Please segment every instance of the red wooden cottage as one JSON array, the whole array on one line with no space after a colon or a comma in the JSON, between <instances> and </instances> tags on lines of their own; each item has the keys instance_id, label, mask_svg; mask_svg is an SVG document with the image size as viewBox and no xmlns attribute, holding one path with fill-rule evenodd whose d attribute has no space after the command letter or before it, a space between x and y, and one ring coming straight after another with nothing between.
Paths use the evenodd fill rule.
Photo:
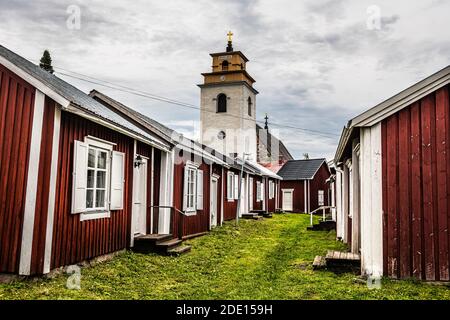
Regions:
<instances>
[{"instance_id":1,"label":"red wooden cottage","mask_svg":"<svg viewBox=\"0 0 450 320\"><path fill-rule=\"evenodd\" d=\"M24 275L48 273L51 269L75 263L129 247L132 243L134 231L141 224L139 210L146 216L146 207L137 208L139 201L148 197L150 202L169 205L170 194L157 191L172 183L168 174L171 155L171 143L159 134L143 130L74 87L5 48L0 45L0 172L2 177L0 187L0 272L20 273ZM140 183L135 168L143 168L142 163L147 163L145 176L150 178L150 186L142 190L133 183ZM145 160L137 158L137 154L145 155Z\"/></svg>"},{"instance_id":2,"label":"red wooden cottage","mask_svg":"<svg viewBox=\"0 0 450 320\"><path fill-rule=\"evenodd\" d=\"M300 212L309 213L323 206L331 206L331 199L328 180L330 177L330 170L325 159L307 159L303 160L291 160L285 163L282 168L278 171L278 175L282 178L279 197L281 202L281 207L283 211Z\"/></svg>"},{"instance_id":3,"label":"red wooden cottage","mask_svg":"<svg viewBox=\"0 0 450 320\"><path fill-rule=\"evenodd\" d=\"M449 66L349 121L342 134L335 158L336 167L337 225L338 236L350 244L354 253L361 253L362 273L375 276L383 275L395 278L416 278L426 280L449 280L450 209L450 109L449 100L450 66Z\"/></svg>"}]
</instances>

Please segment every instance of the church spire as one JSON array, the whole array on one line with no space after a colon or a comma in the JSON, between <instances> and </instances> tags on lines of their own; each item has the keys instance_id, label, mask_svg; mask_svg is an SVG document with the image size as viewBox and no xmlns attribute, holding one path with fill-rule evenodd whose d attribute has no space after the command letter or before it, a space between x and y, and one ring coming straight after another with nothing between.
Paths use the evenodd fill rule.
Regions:
<instances>
[{"instance_id":1,"label":"church spire","mask_svg":"<svg viewBox=\"0 0 450 320\"><path fill-rule=\"evenodd\" d=\"M268 130L268 115L266 112L265 117L265 124L264 129L267 130Z\"/></svg>"},{"instance_id":2,"label":"church spire","mask_svg":"<svg viewBox=\"0 0 450 320\"><path fill-rule=\"evenodd\" d=\"M228 44L226 50L226 52L233 52L232 41L233 34L230 30L227 34L228 40Z\"/></svg>"}]
</instances>

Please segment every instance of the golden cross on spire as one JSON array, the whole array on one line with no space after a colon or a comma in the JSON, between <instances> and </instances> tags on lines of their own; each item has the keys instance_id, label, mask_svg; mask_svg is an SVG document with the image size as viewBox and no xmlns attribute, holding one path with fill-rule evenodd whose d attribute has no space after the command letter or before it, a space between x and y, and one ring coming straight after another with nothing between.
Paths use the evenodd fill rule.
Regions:
<instances>
[{"instance_id":1,"label":"golden cross on spire","mask_svg":"<svg viewBox=\"0 0 450 320\"><path fill-rule=\"evenodd\" d=\"M227 41L232 42L233 33L230 31L227 33L228 39L229 40Z\"/></svg>"}]
</instances>

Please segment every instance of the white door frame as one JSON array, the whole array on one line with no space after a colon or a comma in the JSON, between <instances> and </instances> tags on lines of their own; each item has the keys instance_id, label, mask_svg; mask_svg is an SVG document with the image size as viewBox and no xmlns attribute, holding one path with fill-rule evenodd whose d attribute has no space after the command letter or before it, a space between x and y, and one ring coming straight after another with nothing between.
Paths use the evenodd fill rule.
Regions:
<instances>
[{"instance_id":1,"label":"white door frame","mask_svg":"<svg viewBox=\"0 0 450 320\"><path fill-rule=\"evenodd\" d=\"M172 157L173 153L162 152L161 155L160 187L160 206L165 206L170 207L172 204L172 197L173 179L172 181L173 173L173 166ZM159 208L158 229L158 234L170 234L171 212L171 208Z\"/></svg>"},{"instance_id":2,"label":"white door frame","mask_svg":"<svg viewBox=\"0 0 450 320\"><path fill-rule=\"evenodd\" d=\"M132 232L133 236L139 234L146 234L147 218L147 193L148 183L147 179L148 175L148 158L141 156L143 160L140 166L133 169L133 198L132 221Z\"/></svg>"},{"instance_id":3,"label":"white door frame","mask_svg":"<svg viewBox=\"0 0 450 320\"><path fill-rule=\"evenodd\" d=\"M281 196L282 206L282 210L285 211L293 211L293 205L294 189L281 189L282 197ZM286 209L285 202L285 193L290 193L291 195L291 206L290 210Z\"/></svg>"},{"instance_id":4,"label":"white door frame","mask_svg":"<svg viewBox=\"0 0 450 320\"><path fill-rule=\"evenodd\" d=\"M213 175L211 178L210 199L210 229L217 226L218 222L218 211L217 206L218 208L218 195L219 179L217 176ZM215 204L213 200L213 199L215 199ZM214 196L215 193L215 198Z\"/></svg>"}]
</instances>

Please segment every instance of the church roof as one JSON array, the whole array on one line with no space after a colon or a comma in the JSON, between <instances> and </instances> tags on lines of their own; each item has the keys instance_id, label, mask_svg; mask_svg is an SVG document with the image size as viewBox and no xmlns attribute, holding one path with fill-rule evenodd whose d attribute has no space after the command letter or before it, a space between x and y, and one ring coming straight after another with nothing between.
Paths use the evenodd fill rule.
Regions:
<instances>
[{"instance_id":1,"label":"church roof","mask_svg":"<svg viewBox=\"0 0 450 320\"><path fill-rule=\"evenodd\" d=\"M262 128L260 125L256 124L256 128L257 136L259 136L260 130L265 130L267 133L267 139L259 139L259 143L263 145L266 149L267 150L267 154L271 157L272 151L273 150L272 145L278 143L279 147L278 148L279 155L281 155L284 159L288 160L292 160L294 159L282 141L277 138L268 131ZM277 159L271 159L274 160L279 160Z\"/></svg>"},{"instance_id":2,"label":"church roof","mask_svg":"<svg viewBox=\"0 0 450 320\"><path fill-rule=\"evenodd\" d=\"M316 173L322 165L327 160L323 158L318 159L293 160L291 160L285 163L281 169L276 173L284 179L282 180L309 180L313 179Z\"/></svg>"}]
</instances>

